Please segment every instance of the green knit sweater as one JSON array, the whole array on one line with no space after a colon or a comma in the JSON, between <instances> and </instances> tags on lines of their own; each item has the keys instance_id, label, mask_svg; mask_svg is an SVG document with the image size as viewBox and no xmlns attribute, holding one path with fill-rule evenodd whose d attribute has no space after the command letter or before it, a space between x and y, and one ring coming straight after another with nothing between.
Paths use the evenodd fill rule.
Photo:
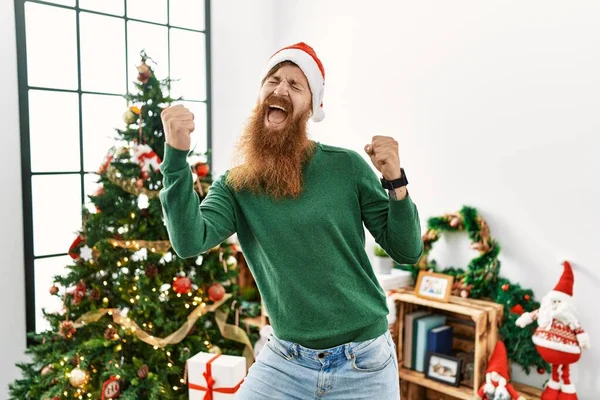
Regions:
<instances>
[{"instance_id":1,"label":"green knit sweater","mask_svg":"<svg viewBox=\"0 0 600 400\"><path fill-rule=\"evenodd\" d=\"M304 188L300 196L276 201L266 195L256 195L247 190L233 191L224 181L229 171L215 180L202 203L193 189L192 173L187 161L187 152L166 145L162 168L164 187L159 194L173 250L182 258L196 256L221 243L236 232L245 258L254 277L268 313L273 330L278 337L314 349L328 348L352 341L361 341L377 337L386 331L388 310L385 293L378 282L365 249L365 234L363 223L383 249L398 263L416 263L423 251L418 212L409 195L401 200L391 199L368 163L355 151L318 143L312 160L304 165Z\"/></svg>"}]
</instances>

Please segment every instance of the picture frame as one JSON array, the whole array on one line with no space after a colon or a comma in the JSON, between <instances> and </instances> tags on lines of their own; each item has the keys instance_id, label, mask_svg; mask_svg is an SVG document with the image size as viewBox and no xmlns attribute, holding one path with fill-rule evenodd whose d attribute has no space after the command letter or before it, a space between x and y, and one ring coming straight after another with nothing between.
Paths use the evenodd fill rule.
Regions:
<instances>
[{"instance_id":1,"label":"picture frame","mask_svg":"<svg viewBox=\"0 0 600 400\"><path fill-rule=\"evenodd\" d=\"M454 277L450 275L428 272L423 270L419 272L415 288L415 294L419 297L442 302L448 302L453 287Z\"/></svg>"},{"instance_id":2,"label":"picture frame","mask_svg":"<svg viewBox=\"0 0 600 400\"><path fill-rule=\"evenodd\" d=\"M433 380L445 384L457 387L460 386L462 371L462 359L444 354L429 352L426 357L425 368L425 378Z\"/></svg>"}]
</instances>

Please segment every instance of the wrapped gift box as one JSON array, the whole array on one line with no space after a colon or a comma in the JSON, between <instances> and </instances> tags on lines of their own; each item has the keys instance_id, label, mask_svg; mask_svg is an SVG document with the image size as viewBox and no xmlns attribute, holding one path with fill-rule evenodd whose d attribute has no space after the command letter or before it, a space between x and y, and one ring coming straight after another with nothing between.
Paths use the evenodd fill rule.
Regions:
<instances>
[{"instance_id":1,"label":"wrapped gift box","mask_svg":"<svg viewBox=\"0 0 600 400\"><path fill-rule=\"evenodd\" d=\"M390 274L375 274L383 290L386 291L412 285L413 284L413 280L410 272L398 269L392 269Z\"/></svg>"},{"instance_id":2,"label":"wrapped gift box","mask_svg":"<svg viewBox=\"0 0 600 400\"><path fill-rule=\"evenodd\" d=\"M226 355L217 355L210 353L200 352L192 357L187 361L188 365L188 387L190 400L203 400L209 390L212 390L212 400L231 400L235 398L237 390L246 375L246 357Z\"/></svg>"}]
</instances>

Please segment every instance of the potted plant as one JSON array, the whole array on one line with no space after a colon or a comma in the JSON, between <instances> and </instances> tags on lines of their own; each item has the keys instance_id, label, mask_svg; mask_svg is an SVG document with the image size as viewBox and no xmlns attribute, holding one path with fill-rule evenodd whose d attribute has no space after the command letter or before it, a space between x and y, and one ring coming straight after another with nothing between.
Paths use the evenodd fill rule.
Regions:
<instances>
[{"instance_id":1,"label":"potted plant","mask_svg":"<svg viewBox=\"0 0 600 400\"><path fill-rule=\"evenodd\" d=\"M375 258L374 269L377 274L391 274L394 265L394 261L389 256L383 248L376 243L374 249Z\"/></svg>"}]
</instances>

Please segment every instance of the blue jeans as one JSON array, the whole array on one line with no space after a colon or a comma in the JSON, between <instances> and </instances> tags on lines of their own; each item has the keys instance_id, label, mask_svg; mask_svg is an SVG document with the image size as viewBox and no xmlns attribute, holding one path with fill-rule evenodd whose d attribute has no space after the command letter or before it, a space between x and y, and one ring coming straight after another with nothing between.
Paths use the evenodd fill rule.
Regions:
<instances>
[{"instance_id":1,"label":"blue jeans","mask_svg":"<svg viewBox=\"0 0 600 400\"><path fill-rule=\"evenodd\" d=\"M361 342L351 342L327 349L320 350L307 348L293 342L282 340L271 334L267 342L250 368L235 398L237 400L285 400L292 399L305 400L320 399L343 400L396 400L400 399L398 366L396 345L387 331L379 337Z\"/></svg>"}]
</instances>

